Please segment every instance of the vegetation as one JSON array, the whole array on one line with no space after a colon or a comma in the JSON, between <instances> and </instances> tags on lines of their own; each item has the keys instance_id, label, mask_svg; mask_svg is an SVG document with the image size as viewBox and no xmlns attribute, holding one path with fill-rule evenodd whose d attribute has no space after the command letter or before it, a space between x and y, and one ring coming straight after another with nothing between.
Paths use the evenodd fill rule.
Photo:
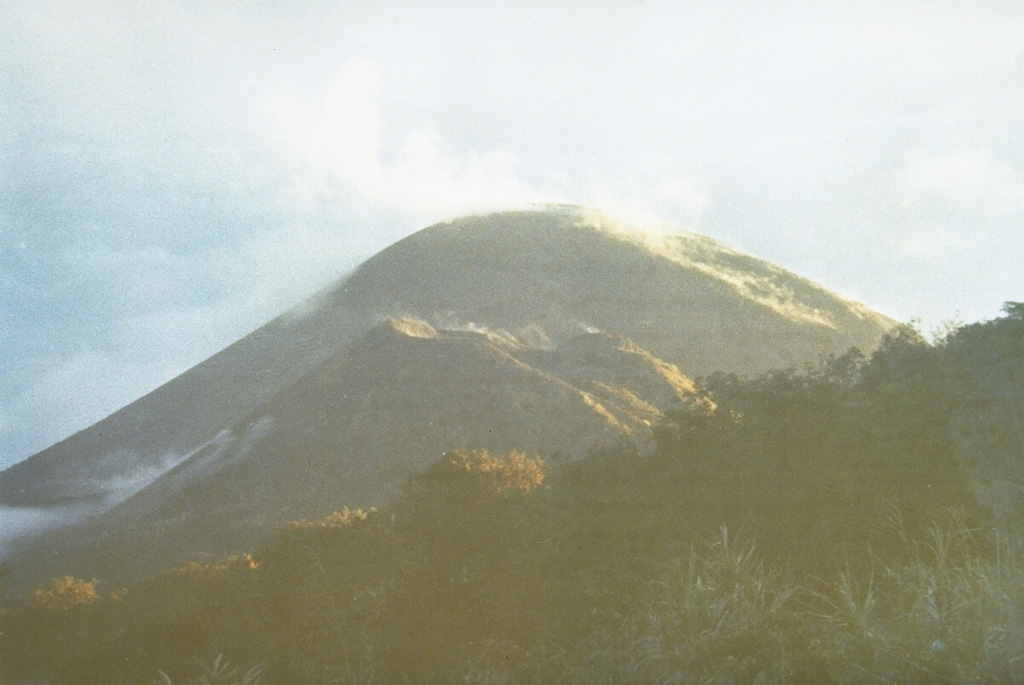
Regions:
<instances>
[{"instance_id":1,"label":"vegetation","mask_svg":"<svg viewBox=\"0 0 1024 685\"><path fill-rule=\"evenodd\" d=\"M909 328L894 335L868 359L854 350L815 369L778 371L747 380L721 373L702 380L707 410L669 409L648 450L614 443L579 461L467 450L451 452L407 484L398 498L382 511L344 508L317 521L296 521L264 550L212 564L190 564L109 595L97 590L103 584L67 577L44 583L3 612L1 678L4 682L123 683L621 682L625 683L754 682L1021 682L1024 678L1024 549L1019 538L1019 502L987 496L1024 464L1024 305L1009 304L1003 319L954 328L930 345Z\"/></svg>"}]
</instances>

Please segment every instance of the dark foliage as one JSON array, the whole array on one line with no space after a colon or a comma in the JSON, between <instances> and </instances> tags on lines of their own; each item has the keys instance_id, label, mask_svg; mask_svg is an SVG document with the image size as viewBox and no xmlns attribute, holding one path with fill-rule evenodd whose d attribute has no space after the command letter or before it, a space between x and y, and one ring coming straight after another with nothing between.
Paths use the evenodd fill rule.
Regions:
<instances>
[{"instance_id":1,"label":"dark foliage","mask_svg":"<svg viewBox=\"0 0 1024 685\"><path fill-rule=\"evenodd\" d=\"M240 556L218 564L191 564L114 594L93 581L63 578L4 608L0 668L4 682L109 683L172 682L364 683L369 682L637 682L1007 681L1024 676L1023 578L1012 549L982 526L990 519L959 456L962 417L997 411L1006 449L1014 448L1021 408L1018 394L991 390L1024 366L1024 305L1008 303L1004 319L960 328L933 346L909 329L899 331L868 359L855 350L809 371L775 371L750 380L719 373L703 380L706 408L669 411L645 453L626 443L609 445L576 462L469 451L452 452L408 484L386 511L341 510L318 521L296 521L256 557Z\"/></svg>"}]
</instances>

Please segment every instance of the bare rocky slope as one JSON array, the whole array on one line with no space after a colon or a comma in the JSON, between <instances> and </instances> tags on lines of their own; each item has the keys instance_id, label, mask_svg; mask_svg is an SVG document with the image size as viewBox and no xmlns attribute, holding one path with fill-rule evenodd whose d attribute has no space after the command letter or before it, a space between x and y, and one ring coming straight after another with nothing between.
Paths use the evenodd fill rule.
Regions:
<instances>
[{"instance_id":1,"label":"bare rocky slope","mask_svg":"<svg viewBox=\"0 0 1024 685\"><path fill-rule=\"evenodd\" d=\"M648 428L668 405L695 402L689 377L719 370L747 373L810 363L853 346L870 351L894 322L781 269L692 234L650 234L625 226L603 215L574 207L547 208L472 217L424 229L378 254L314 300L281 317L114 415L0 474L0 503L10 507L60 507L74 525L36 536L11 560L20 578L61 573L117 579L155 571L182 560L251 548L285 520L320 515L345 505L382 505L401 482L449 449L467 447L579 456L603 440L646 440Z\"/></svg>"}]
</instances>

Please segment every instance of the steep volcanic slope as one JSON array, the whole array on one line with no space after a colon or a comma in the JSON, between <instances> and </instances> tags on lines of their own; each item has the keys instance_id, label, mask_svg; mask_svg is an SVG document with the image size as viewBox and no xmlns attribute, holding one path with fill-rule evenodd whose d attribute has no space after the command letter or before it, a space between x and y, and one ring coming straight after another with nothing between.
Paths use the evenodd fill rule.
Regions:
<instances>
[{"instance_id":1,"label":"steep volcanic slope","mask_svg":"<svg viewBox=\"0 0 1024 685\"><path fill-rule=\"evenodd\" d=\"M853 346L871 350L893 322L780 269L692 234L652 235L629 229L602 215L577 208L559 207L472 217L427 228L381 252L315 300L274 321L109 418L0 474L0 505L39 509L60 505L69 516L95 515L88 523L42 538L26 555L62 562L78 555L110 566L115 540L132 554L129 542L150 534L153 567L168 561L174 552L244 546L253 524L322 513L321 507L381 503L402 478L448 449L461 446L580 453L590 441L616 435L640 436L664 404L688 396L690 376L720 369L746 373L806 363Z\"/></svg>"},{"instance_id":2,"label":"steep volcanic slope","mask_svg":"<svg viewBox=\"0 0 1024 685\"><path fill-rule=\"evenodd\" d=\"M470 331L438 331L421 322L405 319L384 322L232 428L123 503L77 527L50 533L22 559L43 575L67 572L110 579L133 573L155 571L181 560L250 549L291 518L318 517L347 505L363 506L384 504L405 479L453 448L484 448L499 452L521 449L546 455L582 456L592 446L614 439L646 440L648 427L661 416L655 405L698 403L691 382L676 367L656 359L629 341L588 333L556 350L530 349L510 336Z\"/></svg>"},{"instance_id":3,"label":"steep volcanic slope","mask_svg":"<svg viewBox=\"0 0 1024 685\"><path fill-rule=\"evenodd\" d=\"M0 473L0 504L30 507L70 506L101 507L113 497L120 498L133 491L268 400L334 353L340 346L371 325L341 304L305 313L281 316L156 390L88 428Z\"/></svg>"},{"instance_id":4,"label":"steep volcanic slope","mask_svg":"<svg viewBox=\"0 0 1024 685\"><path fill-rule=\"evenodd\" d=\"M625 336L695 376L723 369L743 374L805 364L853 346L869 351L895 322L768 263L731 250L707 238L691 233L668 235L646 233L595 212L567 206L542 212L520 212L472 217L422 230L369 259L333 293L336 301L370 314L413 315L434 323L470 322L514 331L534 326L557 342L592 329Z\"/></svg>"}]
</instances>

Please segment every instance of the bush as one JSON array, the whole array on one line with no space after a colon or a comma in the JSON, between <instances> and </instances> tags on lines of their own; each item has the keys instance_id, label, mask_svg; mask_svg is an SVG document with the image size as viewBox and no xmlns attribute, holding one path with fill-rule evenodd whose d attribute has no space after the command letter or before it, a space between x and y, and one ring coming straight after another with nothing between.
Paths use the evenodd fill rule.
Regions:
<instances>
[{"instance_id":1,"label":"bush","mask_svg":"<svg viewBox=\"0 0 1024 685\"><path fill-rule=\"evenodd\" d=\"M47 609L68 610L95 604L99 599L96 589L98 580L87 581L68 575L52 578L46 585L38 585L30 591L31 602L36 606Z\"/></svg>"}]
</instances>

